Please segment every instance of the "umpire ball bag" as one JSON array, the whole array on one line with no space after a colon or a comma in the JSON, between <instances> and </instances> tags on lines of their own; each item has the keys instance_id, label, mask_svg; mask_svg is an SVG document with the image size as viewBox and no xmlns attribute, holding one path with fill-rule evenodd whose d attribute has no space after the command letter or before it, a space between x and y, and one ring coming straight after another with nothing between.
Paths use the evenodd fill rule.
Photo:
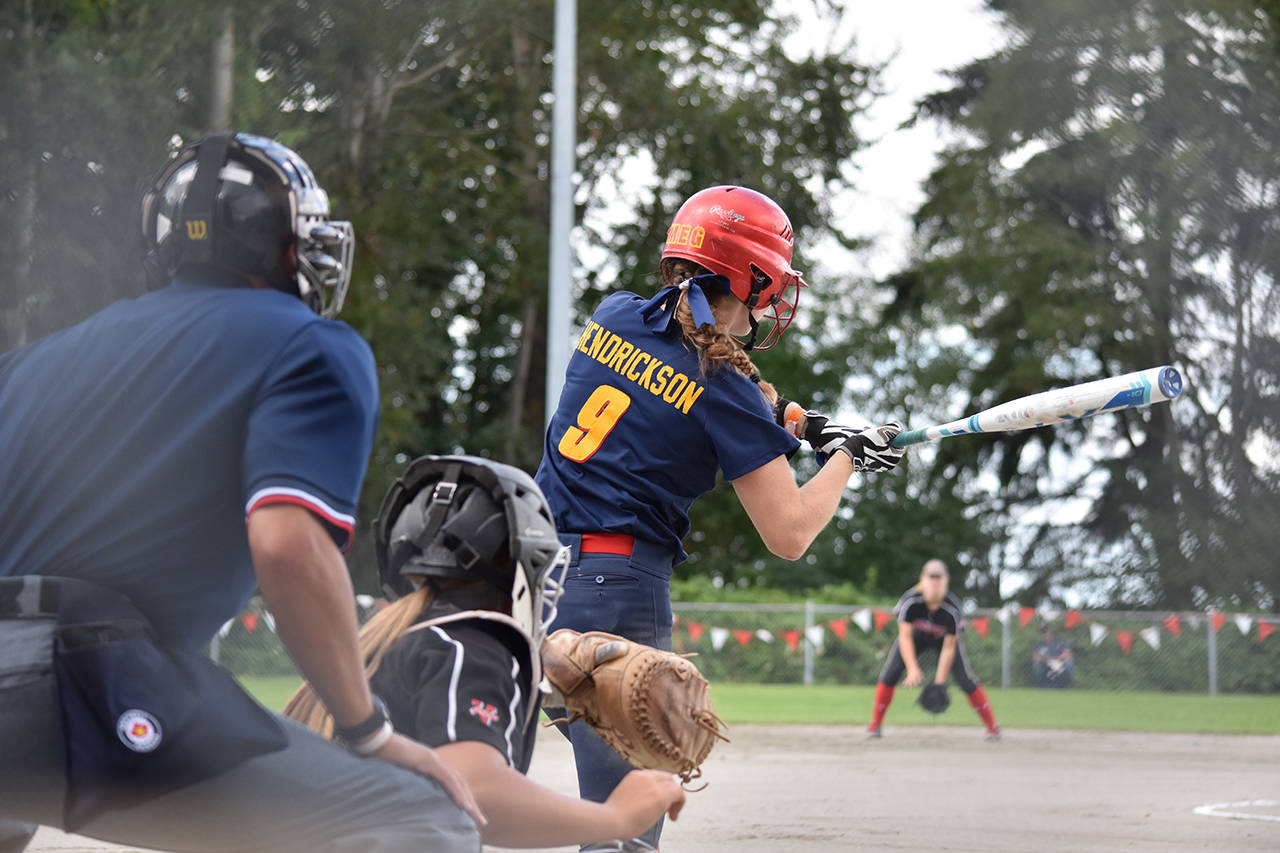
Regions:
<instances>
[{"instance_id":1,"label":"umpire ball bag","mask_svg":"<svg viewBox=\"0 0 1280 853\"><path fill-rule=\"evenodd\" d=\"M202 655L162 647L156 643L147 620L126 597L110 589L77 579L30 576L0 579L0 616L48 617L65 762L66 788L63 828L74 831L105 810L130 808L160 795L222 773L249 758L284 748L288 741L280 724L241 689L227 672Z\"/></svg>"}]
</instances>

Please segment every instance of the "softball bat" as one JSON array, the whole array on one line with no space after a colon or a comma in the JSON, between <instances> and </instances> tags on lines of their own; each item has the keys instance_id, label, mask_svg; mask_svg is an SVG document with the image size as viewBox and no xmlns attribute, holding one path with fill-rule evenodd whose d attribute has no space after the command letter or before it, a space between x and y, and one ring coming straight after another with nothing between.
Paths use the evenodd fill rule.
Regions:
<instances>
[{"instance_id":1,"label":"softball bat","mask_svg":"<svg viewBox=\"0 0 1280 853\"><path fill-rule=\"evenodd\" d=\"M1183 381L1178 369L1165 365L1021 397L951 422L903 432L891 441L892 446L899 447L960 435L1025 430L1173 400L1183 390Z\"/></svg>"}]
</instances>

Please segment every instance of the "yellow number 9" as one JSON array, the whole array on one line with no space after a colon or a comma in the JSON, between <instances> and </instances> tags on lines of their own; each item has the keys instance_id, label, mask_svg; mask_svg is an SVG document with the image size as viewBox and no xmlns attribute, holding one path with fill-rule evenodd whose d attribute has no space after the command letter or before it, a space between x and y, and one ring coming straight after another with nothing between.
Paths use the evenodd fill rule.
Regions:
<instances>
[{"instance_id":1,"label":"yellow number 9","mask_svg":"<svg viewBox=\"0 0 1280 853\"><path fill-rule=\"evenodd\" d=\"M631 399L625 392L608 385L600 385L590 396L577 413L577 426L570 426L558 444L558 450L564 457L579 463L585 462L595 453L629 407Z\"/></svg>"}]
</instances>

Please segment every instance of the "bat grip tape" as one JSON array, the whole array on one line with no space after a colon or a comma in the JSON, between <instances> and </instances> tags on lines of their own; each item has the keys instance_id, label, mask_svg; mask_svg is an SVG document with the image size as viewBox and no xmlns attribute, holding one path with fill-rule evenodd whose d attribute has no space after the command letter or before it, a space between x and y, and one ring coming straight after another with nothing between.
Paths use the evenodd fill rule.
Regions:
<instances>
[{"instance_id":1,"label":"bat grip tape","mask_svg":"<svg viewBox=\"0 0 1280 853\"><path fill-rule=\"evenodd\" d=\"M895 436L890 442L890 446L896 448L904 448L914 444L926 442L928 440L925 429L905 431Z\"/></svg>"}]
</instances>

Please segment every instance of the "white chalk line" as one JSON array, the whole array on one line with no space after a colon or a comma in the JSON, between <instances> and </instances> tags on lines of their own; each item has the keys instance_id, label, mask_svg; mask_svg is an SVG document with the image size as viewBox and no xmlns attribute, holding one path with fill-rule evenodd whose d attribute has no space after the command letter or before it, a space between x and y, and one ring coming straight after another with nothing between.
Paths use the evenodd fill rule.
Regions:
<instances>
[{"instance_id":1,"label":"white chalk line","mask_svg":"<svg viewBox=\"0 0 1280 853\"><path fill-rule=\"evenodd\" d=\"M1228 811L1223 810L1246 807L1265 807L1280 806L1280 801L1272 800L1250 800L1242 801L1207 804L1199 806L1193 809L1193 813L1202 815L1234 819L1257 820L1265 821L1280 822L1280 815L1271 815L1246 812Z\"/></svg>"}]
</instances>

